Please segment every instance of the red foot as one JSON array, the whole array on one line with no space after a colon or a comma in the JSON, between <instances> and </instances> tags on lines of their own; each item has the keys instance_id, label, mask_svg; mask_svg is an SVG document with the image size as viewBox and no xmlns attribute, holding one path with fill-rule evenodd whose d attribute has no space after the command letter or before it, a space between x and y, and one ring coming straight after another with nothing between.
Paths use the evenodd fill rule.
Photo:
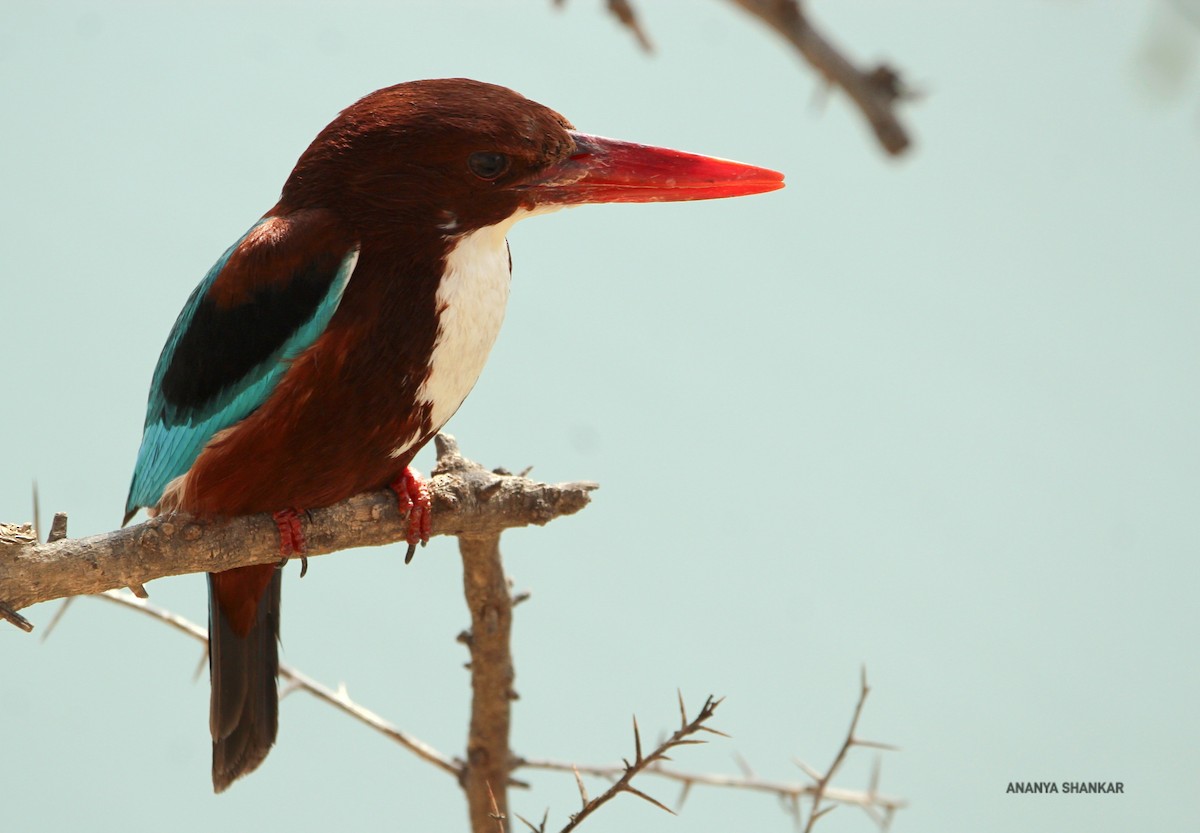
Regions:
<instances>
[{"instance_id":1,"label":"red foot","mask_svg":"<svg viewBox=\"0 0 1200 833\"><path fill-rule=\"evenodd\" d=\"M280 539L280 554L282 559L286 560L294 555L303 556L305 549L305 542L299 514L295 509L285 509L275 512L272 517L278 528Z\"/></svg>"},{"instance_id":2,"label":"red foot","mask_svg":"<svg viewBox=\"0 0 1200 833\"><path fill-rule=\"evenodd\" d=\"M428 542L431 532L431 494L427 485L419 473L411 467L407 467L404 471L390 486L397 496L399 513L408 517L408 525L406 539L409 545L406 555L405 562L411 561L418 543L423 545Z\"/></svg>"}]
</instances>

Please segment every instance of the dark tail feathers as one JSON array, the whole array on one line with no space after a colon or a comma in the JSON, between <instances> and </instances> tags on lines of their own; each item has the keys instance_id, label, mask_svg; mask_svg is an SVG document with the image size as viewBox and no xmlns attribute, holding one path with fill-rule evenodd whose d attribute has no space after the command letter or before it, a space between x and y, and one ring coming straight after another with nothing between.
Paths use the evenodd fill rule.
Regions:
<instances>
[{"instance_id":1,"label":"dark tail feathers","mask_svg":"<svg viewBox=\"0 0 1200 833\"><path fill-rule=\"evenodd\" d=\"M254 620L245 636L240 636L217 600L213 574L209 575L210 642L209 657L211 683L210 726L213 741L212 778L215 792L221 793L236 779L253 771L264 761L276 738L278 722L278 645L281 590L281 571L275 568L258 602Z\"/></svg>"}]
</instances>

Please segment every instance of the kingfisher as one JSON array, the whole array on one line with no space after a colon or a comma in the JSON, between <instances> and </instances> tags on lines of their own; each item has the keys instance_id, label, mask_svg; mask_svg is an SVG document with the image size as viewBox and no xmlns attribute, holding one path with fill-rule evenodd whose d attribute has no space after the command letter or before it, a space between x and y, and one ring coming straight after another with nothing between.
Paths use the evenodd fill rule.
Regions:
<instances>
[{"instance_id":1,"label":"kingfisher","mask_svg":"<svg viewBox=\"0 0 1200 833\"><path fill-rule=\"evenodd\" d=\"M218 259L189 297L172 328L153 373L142 440L127 501L125 523L142 507L152 514L178 510L203 519L270 513L279 529L281 562L208 574L213 788L218 793L262 763L277 737L281 565L304 551L303 514L363 492L391 487L406 521L408 556L430 536L430 493L410 461L459 408L478 378L500 327L510 289L511 257L505 234L523 218L585 203L698 200L763 193L783 187L783 174L760 167L580 133L563 116L504 87L460 78L405 82L369 94L340 113L302 153L274 205Z\"/></svg>"}]
</instances>

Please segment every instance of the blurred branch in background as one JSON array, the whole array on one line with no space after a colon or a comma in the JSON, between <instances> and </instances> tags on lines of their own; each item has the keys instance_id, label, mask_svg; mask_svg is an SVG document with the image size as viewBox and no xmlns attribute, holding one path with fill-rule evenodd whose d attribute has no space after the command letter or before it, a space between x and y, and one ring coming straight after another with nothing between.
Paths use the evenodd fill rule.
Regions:
<instances>
[{"instance_id":1,"label":"blurred branch in background","mask_svg":"<svg viewBox=\"0 0 1200 833\"><path fill-rule=\"evenodd\" d=\"M1153 0L1148 9L1145 33L1135 59L1135 69L1145 91L1153 97L1166 102L1182 97L1189 82L1197 78L1200 64L1200 0Z\"/></svg>"},{"instance_id":2,"label":"blurred branch in background","mask_svg":"<svg viewBox=\"0 0 1200 833\"><path fill-rule=\"evenodd\" d=\"M916 96L903 83L899 71L883 62L867 67L860 67L815 26L800 0L727 0L762 22L787 41L804 60L832 87L843 91L866 120L883 149L890 155L899 156L911 147L912 141L897 112L899 104ZM629 0L606 0L608 9L622 25L630 30L644 50L653 51L651 41ZM556 7L565 6L565 0L553 0Z\"/></svg>"}]
</instances>

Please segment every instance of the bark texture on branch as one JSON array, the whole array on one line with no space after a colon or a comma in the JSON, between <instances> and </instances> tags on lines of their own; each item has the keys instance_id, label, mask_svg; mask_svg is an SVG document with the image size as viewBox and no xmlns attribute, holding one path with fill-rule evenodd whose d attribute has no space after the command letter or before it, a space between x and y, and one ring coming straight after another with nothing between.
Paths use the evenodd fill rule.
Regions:
<instances>
[{"instance_id":1,"label":"bark texture on branch","mask_svg":"<svg viewBox=\"0 0 1200 833\"><path fill-rule=\"evenodd\" d=\"M0 525L0 603L15 611L39 602L142 584L163 576L220 571L242 566L276 562L279 557L277 528L267 514L206 522L181 514L170 514L128 528L85 538L38 544L30 526ZM434 535L490 535L509 528L544 524L557 517L576 513L588 503L595 483L581 482L550 485L482 469L443 471L440 466L431 482ZM387 545L405 540L405 519L397 512L395 495L389 491L361 494L328 508L313 511L304 522L308 558L355 547ZM437 438L439 457L459 456L456 442L447 434Z\"/></svg>"},{"instance_id":2,"label":"bark texture on branch","mask_svg":"<svg viewBox=\"0 0 1200 833\"><path fill-rule=\"evenodd\" d=\"M472 698L466 762L461 778L467 799L471 830L480 832L497 830L497 821L508 817L507 795L511 758L509 740L515 671L510 648L513 600L503 567L500 549L500 531L487 533L459 534L458 538L463 567L464 592L471 619L471 628L459 637L470 649ZM477 464L462 457L455 448L447 448L439 443L439 461L434 476L453 475L486 488L492 475Z\"/></svg>"},{"instance_id":3,"label":"bark texture on branch","mask_svg":"<svg viewBox=\"0 0 1200 833\"><path fill-rule=\"evenodd\" d=\"M471 652L472 705L463 786L466 791L472 830L483 831L495 828L494 816L507 819L507 786L511 767L509 745L513 689L515 673L510 648L512 601L501 558L499 533L485 536L459 536L459 545L464 571L464 589L472 623L470 632L463 636Z\"/></svg>"}]
</instances>

